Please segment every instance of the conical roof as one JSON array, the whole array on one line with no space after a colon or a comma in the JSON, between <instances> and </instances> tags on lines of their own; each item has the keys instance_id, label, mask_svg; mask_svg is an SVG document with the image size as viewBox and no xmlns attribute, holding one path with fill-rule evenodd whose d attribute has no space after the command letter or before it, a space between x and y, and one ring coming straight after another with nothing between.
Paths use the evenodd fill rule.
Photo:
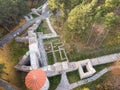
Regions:
<instances>
[{"instance_id":1,"label":"conical roof","mask_svg":"<svg viewBox=\"0 0 120 90\"><path fill-rule=\"evenodd\" d=\"M30 71L25 78L25 83L27 87L33 90L40 90L44 85L46 81L46 73L41 69L36 69L31 71Z\"/></svg>"}]
</instances>

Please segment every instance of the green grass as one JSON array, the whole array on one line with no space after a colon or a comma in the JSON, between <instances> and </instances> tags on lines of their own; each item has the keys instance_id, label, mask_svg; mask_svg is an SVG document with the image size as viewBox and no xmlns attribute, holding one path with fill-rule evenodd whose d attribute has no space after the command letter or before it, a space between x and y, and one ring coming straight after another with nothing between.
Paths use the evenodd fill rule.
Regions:
<instances>
[{"instance_id":1,"label":"green grass","mask_svg":"<svg viewBox=\"0 0 120 90\"><path fill-rule=\"evenodd\" d=\"M57 62L61 62L60 54L58 50L56 53L55 51L56 59L57 57Z\"/></svg>"},{"instance_id":2,"label":"green grass","mask_svg":"<svg viewBox=\"0 0 120 90\"><path fill-rule=\"evenodd\" d=\"M55 63L54 60L53 53L49 53L47 54L48 58L48 64L51 65ZM55 53L57 61L58 62L62 62L62 60L61 60L59 52L58 51L56 52Z\"/></svg>"},{"instance_id":3,"label":"green grass","mask_svg":"<svg viewBox=\"0 0 120 90\"><path fill-rule=\"evenodd\" d=\"M108 75L109 77L109 72L105 74L96 80L94 81L81 86L77 87L74 89L72 90L80 90L85 87L87 87L91 90L97 90L95 89L96 85L100 84ZM96 71L96 73L107 67L111 65L113 63L106 63L108 64L99 65L94 67ZM74 77L74 76L73 75L73 77Z\"/></svg>"},{"instance_id":4,"label":"green grass","mask_svg":"<svg viewBox=\"0 0 120 90\"><path fill-rule=\"evenodd\" d=\"M112 64L114 63L108 63L106 64L105 64L94 66L94 68L96 71L97 72L98 72L103 69L111 65Z\"/></svg>"},{"instance_id":5,"label":"green grass","mask_svg":"<svg viewBox=\"0 0 120 90\"><path fill-rule=\"evenodd\" d=\"M103 47L95 49L82 49L78 51L76 50L78 49L74 49L73 52L67 54L70 61L77 61L86 59L90 58L89 59L98 57L111 54L115 53L119 53L120 49L119 45L111 47Z\"/></svg>"},{"instance_id":6,"label":"green grass","mask_svg":"<svg viewBox=\"0 0 120 90\"><path fill-rule=\"evenodd\" d=\"M47 43L53 42L56 43L60 41L60 39L61 38L57 37L56 38L44 39L44 42Z\"/></svg>"},{"instance_id":7,"label":"green grass","mask_svg":"<svg viewBox=\"0 0 120 90\"><path fill-rule=\"evenodd\" d=\"M46 34L51 33L45 21L42 21L40 25L39 26L36 31L39 32L43 32L43 34Z\"/></svg>"},{"instance_id":8,"label":"green grass","mask_svg":"<svg viewBox=\"0 0 120 90\"><path fill-rule=\"evenodd\" d=\"M17 42L13 40L12 42L11 40L11 44L10 42L9 46L11 53L11 55L14 61L15 60L17 63L18 61L18 59L25 54L28 50L28 46L22 43L17 43Z\"/></svg>"},{"instance_id":9,"label":"green grass","mask_svg":"<svg viewBox=\"0 0 120 90\"><path fill-rule=\"evenodd\" d=\"M80 78L78 70L74 70L76 71L69 72L67 73L67 77L69 81L69 83L73 83L79 81L80 79Z\"/></svg>"},{"instance_id":10,"label":"green grass","mask_svg":"<svg viewBox=\"0 0 120 90\"><path fill-rule=\"evenodd\" d=\"M63 49L61 52L63 58L65 58L65 55Z\"/></svg>"},{"instance_id":11,"label":"green grass","mask_svg":"<svg viewBox=\"0 0 120 90\"><path fill-rule=\"evenodd\" d=\"M49 44L51 41L53 45L53 49L55 50L58 50L58 46L62 45L60 44L55 44L60 42L60 38L54 38L52 39L45 39L44 42L45 44ZM51 53L46 54L48 55L48 61L50 65L55 63L54 62L53 54ZM58 62L62 62L59 51L56 51L55 54L57 61ZM62 52L63 58L65 56L63 52L62 50Z\"/></svg>"},{"instance_id":12,"label":"green grass","mask_svg":"<svg viewBox=\"0 0 120 90\"><path fill-rule=\"evenodd\" d=\"M32 14L33 18L37 18L39 16L36 14Z\"/></svg>"},{"instance_id":13,"label":"green grass","mask_svg":"<svg viewBox=\"0 0 120 90\"><path fill-rule=\"evenodd\" d=\"M53 46L54 50L58 50L58 45L54 45L53 43Z\"/></svg>"},{"instance_id":14,"label":"green grass","mask_svg":"<svg viewBox=\"0 0 120 90\"><path fill-rule=\"evenodd\" d=\"M54 60L53 55L52 53L48 53L47 55L48 59L48 64L50 65L54 64Z\"/></svg>"},{"instance_id":15,"label":"green grass","mask_svg":"<svg viewBox=\"0 0 120 90\"><path fill-rule=\"evenodd\" d=\"M9 44L10 54L12 58L12 61L10 61L16 65L19 61L19 58L23 56L28 50L28 49L27 45L19 43L15 42L17 41L12 40ZM14 69L13 70L12 72L17 76L12 78L16 78L16 83L10 82L11 83L23 90L27 90L25 85L24 82L23 77L25 77L25 73L24 76L22 72L19 72ZM14 66L13 65L13 67L14 67Z\"/></svg>"},{"instance_id":16,"label":"green grass","mask_svg":"<svg viewBox=\"0 0 120 90\"><path fill-rule=\"evenodd\" d=\"M89 88L91 90L96 90L96 85L97 85L104 81L104 79L108 77L110 74L109 72L105 74L96 80L92 82L86 84L75 88L72 90L80 90L85 87Z\"/></svg>"},{"instance_id":17,"label":"green grass","mask_svg":"<svg viewBox=\"0 0 120 90\"><path fill-rule=\"evenodd\" d=\"M61 78L61 75L56 75L58 76L50 77L48 78L50 83L50 87L49 90L55 90L60 82Z\"/></svg>"}]
</instances>

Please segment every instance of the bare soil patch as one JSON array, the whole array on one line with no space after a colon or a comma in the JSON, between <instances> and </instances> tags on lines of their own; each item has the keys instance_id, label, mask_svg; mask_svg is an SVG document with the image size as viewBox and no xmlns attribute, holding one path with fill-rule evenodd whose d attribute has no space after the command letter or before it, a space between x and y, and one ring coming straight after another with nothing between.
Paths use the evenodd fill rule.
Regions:
<instances>
[{"instance_id":1,"label":"bare soil patch","mask_svg":"<svg viewBox=\"0 0 120 90\"><path fill-rule=\"evenodd\" d=\"M116 68L118 69L114 69L110 72L115 75L120 75L120 68ZM113 66L120 66L120 61L118 61L114 63Z\"/></svg>"}]
</instances>

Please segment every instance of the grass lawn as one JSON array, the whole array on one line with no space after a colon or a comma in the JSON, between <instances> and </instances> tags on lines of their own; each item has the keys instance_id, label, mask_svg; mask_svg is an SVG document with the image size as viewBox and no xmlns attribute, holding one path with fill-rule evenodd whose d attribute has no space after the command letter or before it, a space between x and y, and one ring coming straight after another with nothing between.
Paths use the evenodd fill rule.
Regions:
<instances>
[{"instance_id":1,"label":"grass lawn","mask_svg":"<svg viewBox=\"0 0 120 90\"><path fill-rule=\"evenodd\" d=\"M96 80L92 82L86 84L75 88L72 90L82 90L84 88L89 88L91 90L96 90L97 85L98 85L103 82L105 78L107 78L110 74L110 72L109 72L105 74Z\"/></svg>"},{"instance_id":2,"label":"grass lawn","mask_svg":"<svg viewBox=\"0 0 120 90\"><path fill-rule=\"evenodd\" d=\"M61 78L61 75L56 75L58 76L50 77L48 78L50 83L50 87L49 90L55 90L60 82Z\"/></svg>"},{"instance_id":3,"label":"grass lawn","mask_svg":"<svg viewBox=\"0 0 120 90\"><path fill-rule=\"evenodd\" d=\"M46 34L51 33L48 26L47 25L47 24L45 20L43 20L39 26L36 31L39 32L43 32L43 34Z\"/></svg>"},{"instance_id":4,"label":"grass lawn","mask_svg":"<svg viewBox=\"0 0 120 90\"><path fill-rule=\"evenodd\" d=\"M60 42L60 38L58 37L55 38L48 39L44 39L44 43L46 43L46 44L51 42L55 42L52 44Z\"/></svg>"},{"instance_id":5,"label":"grass lawn","mask_svg":"<svg viewBox=\"0 0 120 90\"><path fill-rule=\"evenodd\" d=\"M112 65L114 63L109 63L105 64L94 66L94 68L96 71L97 72L98 72L103 69Z\"/></svg>"},{"instance_id":6,"label":"grass lawn","mask_svg":"<svg viewBox=\"0 0 120 90\"><path fill-rule=\"evenodd\" d=\"M86 84L75 88L72 90L80 90L84 88L89 88L91 90L96 90L95 87L101 83L107 76L109 76L110 73L109 72L105 74L96 80L92 82ZM96 73L105 68L106 67L110 66L112 63L108 63L108 64L99 65L94 67L96 71ZM70 77L72 78L76 77L74 76ZM74 80L74 79L73 78L73 80Z\"/></svg>"},{"instance_id":7,"label":"grass lawn","mask_svg":"<svg viewBox=\"0 0 120 90\"><path fill-rule=\"evenodd\" d=\"M67 77L69 81L69 83L73 83L79 81L80 79L79 73L77 69L76 71L69 72L67 73Z\"/></svg>"},{"instance_id":8,"label":"grass lawn","mask_svg":"<svg viewBox=\"0 0 120 90\"><path fill-rule=\"evenodd\" d=\"M55 63L54 60L53 53L52 52L47 54L48 60L48 64L51 65ZM60 54L58 51L56 52L55 53L57 61L58 62L62 62L66 60L61 60L60 55Z\"/></svg>"},{"instance_id":9,"label":"grass lawn","mask_svg":"<svg viewBox=\"0 0 120 90\"><path fill-rule=\"evenodd\" d=\"M0 50L0 64L4 63L6 68L4 68L4 70L7 74L8 72L8 75L2 74L1 77L9 81L9 83L21 89L22 90L27 90L24 84L24 76L26 75L21 72L16 71L14 68L14 66L18 63L19 59L19 57L20 57L25 54L25 53L28 49L27 46L23 45L19 43L16 43L14 40L7 43L7 44L3 46L2 50Z\"/></svg>"},{"instance_id":10,"label":"grass lawn","mask_svg":"<svg viewBox=\"0 0 120 90\"><path fill-rule=\"evenodd\" d=\"M96 49L82 49L78 51L77 48L74 48L72 52L70 52L67 54L70 61L77 61L86 59L90 58L89 59L98 57L111 54L115 53L119 53L120 49L120 48L117 44L116 48L115 46L111 47L104 47Z\"/></svg>"},{"instance_id":11,"label":"grass lawn","mask_svg":"<svg viewBox=\"0 0 120 90\"><path fill-rule=\"evenodd\" d=\"M48 53L47 55L48 59L48 64L50 65L54 64L54 58L52 53Z\"/></svg>"},{"instance_id":12,"label":"grass lawn","mask_svg":"<svg viewBox=\"0 0 120 90\"><path fill-rule=\"evenodd\" d=\"M36 14L32 14L33 18L37 18L39 16Z\"/></svg>"},{"instance_id":13,"label":"grass lawn","mask_svg":"<svg viewBox=\"0 0 120 90\"><path fill-rule=\"evenodd\" d=\"M62 62L62 60L61 60L59 51L55 52L55 53L57 60L57 62Z\"/></svg>"}]
</instances>

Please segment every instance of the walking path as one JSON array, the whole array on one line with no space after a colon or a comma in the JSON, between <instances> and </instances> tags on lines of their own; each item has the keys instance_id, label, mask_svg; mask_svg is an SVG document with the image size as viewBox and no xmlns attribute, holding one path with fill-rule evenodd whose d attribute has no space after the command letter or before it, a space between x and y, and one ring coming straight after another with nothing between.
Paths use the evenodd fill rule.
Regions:
<instances>
[{"instance_id":1,"label":"walking path","mask_svg":"<svg viewBox=\"0 0 120 90\"><path fill-rule=\"evenodd\" d=\"M46 21L49 27L49 28L53 34L57 36L57 34L53 28L49 19L50 18L46 18Z\"/></svg>"},{"instance_id":2,"label":"walking path","mask_svg":"<svg viewBox=\"0 0 120 90\"><path fill-rule=\"evenodd\" d=\"M120 53L115 53L117 54L112 54L99 57L95 58L89 59L91 62L93 66L100 65L100 64L104 64L112 62L114 62L119 59L117 58L120 58Z\"/></svg>"},{"instance_id":3,"label":"walking path","mask_svg":"<svg viewBox=\"0 0 120 90\"><path fill-rule=\"evenodd\" d=\"M37 17L39 18L36 18L32 20L31 19L28 23L27 21L26 24L25 24L21 27L15 31L9 34L3 39L0 41L0 48L2 46L10 40L12 39L17 35L26 29L31 25L37 20L42 17Z\"/></svg>"},{"instance_id":4,"label":"walking path","mask_svg":"<svg viewBox=\"0 0 120 90\"><path fill-rule=\"evenodd\" d=\"M7 83L0 79L0 86L1 86L6 90L18 90L12 86L11 86Z\"/></svg>"},{"instance_id":5,"label":"walking path","mask_svg":"<svg viewBox=\"0 0 120 90\"><path fill-rule=\"evenodd\" d=\"M83 61L73 62L61 62L51 65L50 65L43 67L41 67L45 70L48 77L55 76L63 73L64 72L70 72L76 70L80 69L79 68L80 63L79 65L79 63L84 61L86 60L81 60ZM120 53L115 53L117 54L113 54L100 57L91 59L86 59L89 60L91 62L92 66L94 66L107 63L114 62L118 60L118 57L120 57ZM96 64L96 63L98 60L99 62ZM66 68L64 68L65 65Z\"/></svg>"},{"instance_id":6,"label":"walking path","mask_svg":"<svg viewBox=\"0 0 120 90\"><path fill-rule=\"evenodd\" d=\"M63 73L61 77L61 79L60 83L57 88L56 90L70 90L69 87L70 85L66 75L66 73Z\"/></svg>"},{"instance_id":7,"label":"walking path","mask_svg":"<svg viewBox=\"0 0 120 90\"><path fill-rule=\"evenodd\" d=\"M30 26L36 22L37 20L42 19L48 18L50 15L48 11L46 12L45 12L41 15L39 15L41 16L34 19L30 20L27 22L25 23L27 24L25 24L21 27L13 32L9 34L4 38L0 41L0 47L1 47L5 44L10 40L17 36L18 35L25 30Z\"/></svg>"},{"instance_id":8,"label":"walking path","mask_svg":"<svg viewBox=\"0 0 120 90\"><path fill-rule=\"evenodd\" d=\"M93 76L89 78L82 80L79 81L71 84L70 87L70 89L72 89L79 86L83 85L96 80L106 73L114 69L120 68L120 66L109 66L111 67L107 67L102 70Z\"/></svg>"},{"instance_id":9,"label":"walking path","mask_svg":"<svg viewBox=\"0 0 120 90\"><path fill-rule=\"evenodd\" d=\"M81 80L77 82L70 84L68 80L65 72L62 74L60 83L57 87L56 90L72 90L72 89L77 87L88 83L96 80L106 73L114 69L115 69L119 68L120 70L120 66L109 66L111 67L107 67L102 70L91 77L83 80Z\"/></svg>"},{"instance_id":10,"label":"walking path","mask_svg":"<svg viewBox=\"0 0 120 90\"><path fill-rule=\"evenodd\" d=\"M46 34L43 35L43 39L46 39L58 37L58 36L51 24L50 20L48 19L50 18L46 18L46 21L51 32L52 33Z\"/></svg>"},{"instance_id":11,"label":"walking path","mask_svg":"<svg viewBox=\"0 0 120 90\"><path fill-rule=\"evenodd\" d=\"M41 33L38 33L38 44L40 55L40 59L42 67L43 66L47 66L48 64L47 54L46 53L43 42L42 35Z\"/></svg>"}]
</instances>

